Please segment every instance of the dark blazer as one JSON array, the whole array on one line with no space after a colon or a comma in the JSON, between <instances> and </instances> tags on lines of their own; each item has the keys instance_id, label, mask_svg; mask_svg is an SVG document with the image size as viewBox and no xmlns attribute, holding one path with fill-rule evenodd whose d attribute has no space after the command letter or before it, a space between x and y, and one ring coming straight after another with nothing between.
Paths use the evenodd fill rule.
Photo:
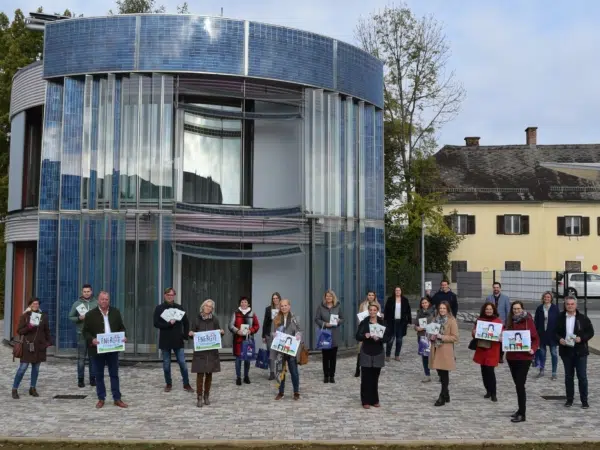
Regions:
<instances>
[{"instance_id":1,"label":"dark blazer","mask_svg":"<svg viewBox=\"0 0 600 450\"><path fill-rule=\"evenodd\" d=\"M406 335L407 326L412 323L412 317L410 305L408 300L405 296L401 296L401 314L400 325L402 328L402 336ZM384 311L384 318L386 329L390 328L395 331L394 329L395 325L395 295L388 298L385 304Z\"/></svg>"},{"instance_id":2,"label":"dark blazer","mask_svg":"<svg viewBox=\"0 0 600 450\"><path fill-rule=\"evenodd\" d=\"M38 311L42 314L39 325L36 327L30 325L31 312L27 311L22 314L18 323L18 334L24 339L23 344L23 355L20 360L21 363L40 363L46 361L46 350L51 344L51 337L49 327L48 314ZM29 351L29 343L33 343L34 347L32 352Z\"/></svg>"},{"instance_id":3,"label":"dark blazer","mask_svg":"<svg viewBox=\"0 0 600 450\"><path fill-rule=\"evenodd\" d=\"M594 329L591 321L577 310L576 315L574 333L581 338L581 343L576 343L574 347L559 345L559 355L562 357L567 357L575 355L580 356L585 356L589 355L588 342L594 335ZM558 341L566 338L566 311L562 311L559 315L556 331L556 337Z\"/></svg>"},{"instance_id":4,"label":"dark blazer","mask_svg":"<svg viewBox=\"0 0 600 450\"><path fill-rule=\"evenodd\" d=\"M268 305L265 310L265 314L262 326L262 338L266 339L271 335L272 329L271 331L272 325L272 305Z\"/></svg>"},{"instance_id":5,"label":"dark blazer","mask_svg":"<svg viewBox=\"0 0 600 450\"><path fill-rule=\"evenodd\" d=\"M370 317L367 317L361 321L358 327L355 337L357 341L362 342L361 348L361 352L371 356L377 355L382 353L384 349L384 343L387 343L393 335L393 329L387 327L384 320L378 317L377 321L379 325L386 326L384 333L383 339L375 340L369 337L368 339L365 335L369 332Z\"/></svg>"},{"instance_id":6,"label":"dark blazer","mask_svg":"<svg viewBox=\"0 0 600 450\"><path fill-rule=\"evenodd\" d=\"M457 317L458 309L458 300L456 295L453 291L444 292L440 289L432 298L431 302L433 306L437 309L441 302L446 301L449 303L452 313L455 318Z\"/></svg>"},{"instance_id":7,"label":"dark blazer","mask_svg":"<svg viewBox=\"0 0 600 450\"><path fill-rule=\"evenodd\" d=\"M90 310L85 316L84 323L82 330L82 334L88 344L90 356L96 356L97 352L97 347L91 343L96 338L98 334L102 334L105 332L104 319L99 307ZM124 332L126 331L120 311L116 307L109 306L108 317L111 332Z\"/></svg>"},{"instance_id":8,"label":"dark blazer","mask_svg":"<svg viewBox=\"0 0 600 450\"><path fill-rule=\"evenodd\" d=\"M545 319L544 314L544 305L542 304L536 308L534 320L536 328L540 341L540 346L554 346L558 344L558 340L556 338L556 331L558 318L560 313L557 305L553 304L552 303L548 311L548 323L545 331L544 324Z\"/></svg>"},{"instance_id":9,"label":"dark blazer","mask_svg":"<svg viewBox=\"0 0 600 450\"><path fill-rule=\"evenodd\" d=\"M173 308L178 310L185 311L180 304L163 302L162 304L156 306L153 317L154 327L159 329L159 349L164 350L174 350L184 348L184 341L188 339L189 328L189 323L188 314L186 313L180 321L177 321L172 325L161 317L162 313L167 309Z\"/></svg>"}]
</instances>

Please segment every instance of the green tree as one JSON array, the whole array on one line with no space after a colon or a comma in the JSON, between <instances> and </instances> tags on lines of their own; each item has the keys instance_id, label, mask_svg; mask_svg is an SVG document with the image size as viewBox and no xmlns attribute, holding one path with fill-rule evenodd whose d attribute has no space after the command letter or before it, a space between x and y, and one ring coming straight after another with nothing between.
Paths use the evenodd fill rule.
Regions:
<instances>
[{"instance_id":1,"label":"green tree","mask_svg":"<svg viewBox=\"0 0 600 450\"><path fill-rule=\"evenodd\" d=\"M157 5L156 0L117 0L116 3L117 7L117 11L109 10L109 14L141 14L154 13L158 14L167 12L164 5ZM182 3L184 4L177 6L177 14L189 14L189 10L187 2Z\"/></svg>"},{"instance_id":2,"label":"green tree","mask_svg":"<svg viewBox=\"0 0 600 450\"><path fill-rule=\"evenodd\" d=\"M359 22L356 32L357 38L363 48L384 62L385 71L384 94L384 149L385 184L387 269L390 281L402 270L417 274L420 269L420 249L421 217L425 218L427 237L426 270L448 271L449 253L458 246L459 238L447 227L442 214L443 199L435 189L438 179L438 171L432 156L436 149L435 133L458 113L465 91L452 72L446 70L450 51L442 26L433 16L417 17L403 4L397 7L387 7Z\"/></svg>"}]
</instances>

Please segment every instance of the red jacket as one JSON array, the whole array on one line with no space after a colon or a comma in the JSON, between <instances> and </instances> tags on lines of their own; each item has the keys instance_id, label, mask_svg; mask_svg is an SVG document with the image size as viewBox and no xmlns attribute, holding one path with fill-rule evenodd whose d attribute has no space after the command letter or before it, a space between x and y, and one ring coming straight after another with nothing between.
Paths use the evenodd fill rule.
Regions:
<instances>
[{"instance_id":1,"label":"red jacket","mask_svg":"<svg viewBox=\"0 0 600 450\"><path fill-rule=\"evenodd\" d=\"M244 315L238 308L233 314L229 326L230 331L234 334L233 353L236 356L240 356L242 343L246 336L240 336L237 332L243 324L249 325L249 332L248 337L252 336L258 332L260 328L260 324L257 317L252 310Z\"/></svg>"},{"instance_id":2,"label":"red jacket","mask_svg":"<svg viewBox=\"0 0 600 450\"><path fill-rule=\"evenodd\" d=\"M525 319L518 323L513 323L512 328L505 328L511 330L529 330L531 338L531 345L533 353L527 352L507 352L505 353L507 361L514 360L533 360L535 353L539 347L539 336L538 336L534 321L531 315L528 312Z\"/></svg>"},{"instance_id":3,"label":"red jacket","mask_svg":"<svg viewBox=\"0 0 600 450\"><path fill-rule=\"evenodd\" d=\"M499 363L501 342L497 342L487 341L491 343L491 347L489 348L477 347L474 354L473 361L478 364L484 366L496 367ZM501 324L502 320L499 318L490 319L489 317L480 317L479 320L483 320L489 322L497 323ZM474 338L476 329L476 323L472 331L472 335Z\"/></svg>"}]
</instances>

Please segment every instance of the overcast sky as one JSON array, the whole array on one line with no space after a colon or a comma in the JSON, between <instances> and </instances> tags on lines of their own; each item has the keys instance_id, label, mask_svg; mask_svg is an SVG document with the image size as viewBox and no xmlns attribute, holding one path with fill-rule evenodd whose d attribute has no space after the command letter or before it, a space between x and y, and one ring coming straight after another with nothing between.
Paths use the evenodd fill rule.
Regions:
<instances>
[{"instance_id":1,"label":"overcast sky","mask_svg":"<svg viewBox=\"0 0 600 450\"><path fill-rule=\"evenodd\" d=\"M439 132L438 141L440 146L445 144L462 145L464 136L481 136L481 145L504 144L524 144L526 126L538 126L538 144L600 143L600 31L600 0L579 0L570 2L553 0L408 0L408 4L417 15L432 13L443 23L452 50L451 67L465 87L467 96L459 116ZM219 15L222 6L226 17L260 21L303 29L328 35L355 44L354 31L358 19L391 2L384 0L193 0L188 2L191 14ZM41 5L48 12L61 12L66 8L86 16L103 15L114 5L110 2L85 2L81 0L2 0L1 9L11 15L17 7L29 12ZM162 2L169 12L176 12L177 1L170 0Z\"/></svg>"}]
</instances>

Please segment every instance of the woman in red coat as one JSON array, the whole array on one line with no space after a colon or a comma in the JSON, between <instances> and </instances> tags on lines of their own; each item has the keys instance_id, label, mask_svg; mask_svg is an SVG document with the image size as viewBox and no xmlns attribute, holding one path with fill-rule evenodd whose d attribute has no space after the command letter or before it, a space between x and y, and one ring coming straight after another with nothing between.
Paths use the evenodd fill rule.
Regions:
<instances>
[{"instance_id":1,"label":"woman in red coat","mask_svg":"<svg viewBox=\"0 0 600 450\"><path fill-rule=\"evenodd\" d=\"M242 342L246 339L254 340L253 336L260 330L260 324L256 315L252 310L248 297L241 297L238 309L233 312L229 326L229 330L234 334L233 351L236 358L235 362L236 376L236 385L242 386L241 370L242 360L244 363L244 378L243 380L245 384L250 384L249 374L250 360L243 360L241 356Z\"/></svg>"},{"instance_id":2,"label":"woman in red coat","mask_svg":"<svg viewBox=\"0 0 600 450\"><path fill-rule=\"evenodd\" d=\"M506 330L517 331L530 331L531 344L529 349L524 351L506 351L511 349L510 346L504 348L507 360L516 389L519 409L512 416L511 421L515 423L526 421L526 395L525 386L529 369L535 353L539 347L539 339L534 321L531 315L524 308L523 303L518 300L512 303L506 325ZM522 345L523 341L523 333L520 333L514 337L520 336Z\"/></svg>"},{"instance_id":3,"label":"woman in red coat","mask_svg":"<svg viewBox=\"0 0 600 450\"><path fill-rule=\"evenodd\" d=\"M473 361L481 366L481 371L483 383L486 390L485 398L491 398L491 402L497 402L495 368L499 363L500 357L501 343L493 341L476 338L477 322L472 330L472 336L477 339L477 348L476 348ZM478 321L490 322L496 324L503 324L500 318L495 304L491 302L486 302L481 309ZM486 334L488 337L491 326L481 331Z\"/></svg>"}]
</instances>

